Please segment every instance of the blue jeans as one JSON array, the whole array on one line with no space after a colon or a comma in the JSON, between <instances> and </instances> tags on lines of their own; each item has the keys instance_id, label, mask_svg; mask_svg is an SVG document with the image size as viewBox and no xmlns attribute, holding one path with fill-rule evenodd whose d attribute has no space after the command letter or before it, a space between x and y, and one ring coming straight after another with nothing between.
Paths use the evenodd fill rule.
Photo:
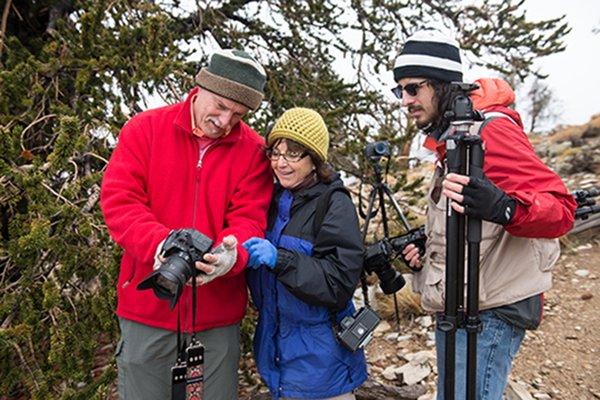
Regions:
<instances>
[{"instance_id":1,"label":"blue jeans","mask_svg":"<svg viewBox=\"0 0 600 400\"><path fill-rule=\"evenodd\" d=\"M514 326L496 317L493 311L482 311L479 316L484 327L477 337L477 400L501 400L512 364L514 358L518 351L526 330ZM467 337L465 329L459 329L456 334L456 361L455 384L455 400L466 400L466 379ZM445 355L445 334L436 329L436 343L438 374L437 400L444 400L444 383L445 373L444 369Z\"/></svg>"}]
</instances>

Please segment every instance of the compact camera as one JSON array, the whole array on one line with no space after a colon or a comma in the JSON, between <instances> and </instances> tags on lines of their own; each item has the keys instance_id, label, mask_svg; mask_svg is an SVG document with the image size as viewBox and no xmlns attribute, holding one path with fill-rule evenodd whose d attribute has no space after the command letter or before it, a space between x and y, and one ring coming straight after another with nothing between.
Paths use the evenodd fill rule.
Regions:
<instances>
[{"instance_id":1,"label":"compact camera","mask_svg":"<svg viewBox=\"0 0 600 400\"><path fill-rule=\"evenodd\" d=\"M381 320L381 318L369 307L363 307L352 315L344 317L340 323L340 328L337 333L338 341L349 350L353 352L367 345L372 338L373 332Z\"/></svg>"},{"instance_id":2,"label":"compact camera","mask_svg":"<svg viewBox=\"0 0 600 400\"><path fill-rule=\"evenodd\" d=\"M379 141L377 142L370 143L365 146L364 153L366 158L372 161L378 161L383 157L389 157L391 153L390 150L390 144L386 141Z\"/></svg>"},{"instance_id":3,"label":"compact camera","mask_svg":"<svg viewBox=\"0 0 600 400\"><path fill-rule=\"evenodd\" d=\"M179 229L171 232L162 247L161 255L166 258L165 262L142 281L137 287L138 290L153 289L155 294L158 298L170 300L170 308L173 309L183 291L184 286L189 279L196 276L197 271L195 267L195 262L201 261L203 257L211 248L213 241L205 235L194 229Z\"/></svg>"}]
</instances>

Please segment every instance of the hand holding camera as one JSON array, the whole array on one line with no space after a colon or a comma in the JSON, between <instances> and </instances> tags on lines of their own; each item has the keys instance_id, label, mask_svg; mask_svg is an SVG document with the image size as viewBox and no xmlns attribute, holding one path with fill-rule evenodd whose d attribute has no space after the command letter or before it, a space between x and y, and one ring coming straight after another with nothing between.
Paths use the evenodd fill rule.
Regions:
<instances>
[{"instance_id":1,"label":"hand holding camera","mask_svg":"<svg viewBox=\"0 0 600 400\"><path fill-rule=\"evenodd\" d=\"M205 284L229 272L237 259L237 239L231 235L224 238L222 243L211 251L212 240L200 232L194 229L181 229L172 231L162 244L158 246L159 250L155 256L154 271L149 275L137 286L138 290L152 289L157 297L170 301L170 308L173 309L183 291L184 285L195 278L198 285Z\"/></svg>"},{"instance_id":2,"label":"hand holding camera","mask_svg":"<svg viewBox=\"0 0 600 400\"><path fill-rule=\"evenodd\" d=\"M402 252L402 257L404 261L407 265L410 268L414 271L418 271L422 268L421 261L420 248L415 245L411 243L404 248Z\"/></svg>"},{"instance_id":3,"label":"hand holding camera","mask_svg":"<svg viewBox=\"0 0 600 400\"><path fill-rule=\"evenodd\" d=\"M222 276L231 270L237 259L237 240L232 234L224 238L221 244L210 252L205 254L202 261L197 261L195 264L195 268L201 273L196 276L196 281L197 285L201 285L206 284L218 277Z\"/></svg>"}]
</instances>

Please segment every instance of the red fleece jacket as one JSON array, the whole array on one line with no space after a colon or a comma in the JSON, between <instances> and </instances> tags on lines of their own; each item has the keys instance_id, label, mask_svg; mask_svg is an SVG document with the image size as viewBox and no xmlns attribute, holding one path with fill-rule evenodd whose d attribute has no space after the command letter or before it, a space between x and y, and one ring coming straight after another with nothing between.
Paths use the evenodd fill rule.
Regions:
<instances>
[{"instance_id":1,"label":"red fleece jacket","mask_svg":"<svg viewBox=\"0 0 600 400\"><path fill-rule=\"evenodd\" d=\"M135 116L123 127L103 179L101 197L101 204L108 230L116 242L124 249L117 288L118 303L117 316L152 326L176 331L177 309L169 310L168 301L158 299L151 290L141 291L135 289L139 282L151 272L156 248L172 229L194 228L213 239L217 246L226 235L232 234L238 239L238 259L232 270L227 274L197 289L198 301L195 330L203 330L237 323L244 316L247 298L244 270L248 256L241 243L253 236L263 237L266 226L266 215L272 192L273 181L271 169L264 153L264 140L242 121L225 137L210 145L200 160L199 139L192 134L190 107L191 98L199 89L192 90L185 101L174 105L147 111ZM187 286L179 301L185 331L191 331L191 288Z\"/></svg>"},{"instance_id":2,"label":"red fleece jacket","mask_svg":"<svg viewBox=\"0 0 600 400\"><path fill-rule=\"evenodd\" d=\"M500 79L480 79L475 82L481 87L472 94L474 108L487 112L499 112L512 118L498 117L487 123L480 134L484 143L485 152L484 161L484 174L495 184L516 200L518 205L513 219L505 228L510 234L520 237L543 238L554 238L562 236L572 228L574 220L574 212L577 206L576 202L560 178L538 158L524 131L522 122L518 112L507 107L515 100L514 92L506 82ZM445 142L433 146L442 160L445 156ZM426 147L432 148L431 144Z\"/></svg>"}]
</instances>

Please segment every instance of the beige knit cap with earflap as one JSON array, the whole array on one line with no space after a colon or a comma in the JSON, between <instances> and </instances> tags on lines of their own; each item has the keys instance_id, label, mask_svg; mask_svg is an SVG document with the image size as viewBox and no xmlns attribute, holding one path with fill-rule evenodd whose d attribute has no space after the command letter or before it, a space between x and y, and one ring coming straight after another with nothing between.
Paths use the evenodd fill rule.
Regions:
<instances>
[{"instance_id":1,"label":"beige knit cap with earflap","mask_svg":"<svg viewBox=\"0 0 600 400\"><path fill-rule=\"evenodd\" d=\"M327 156L329 145L329 135L328 130L322 117L315 111L311 109L297 107L284 112L276 122L267 139L267 142L270 147L277 139L283 138L290 139L302 145L315 152L323 161L327 161Z\"/></svg>"}]
</instances>

